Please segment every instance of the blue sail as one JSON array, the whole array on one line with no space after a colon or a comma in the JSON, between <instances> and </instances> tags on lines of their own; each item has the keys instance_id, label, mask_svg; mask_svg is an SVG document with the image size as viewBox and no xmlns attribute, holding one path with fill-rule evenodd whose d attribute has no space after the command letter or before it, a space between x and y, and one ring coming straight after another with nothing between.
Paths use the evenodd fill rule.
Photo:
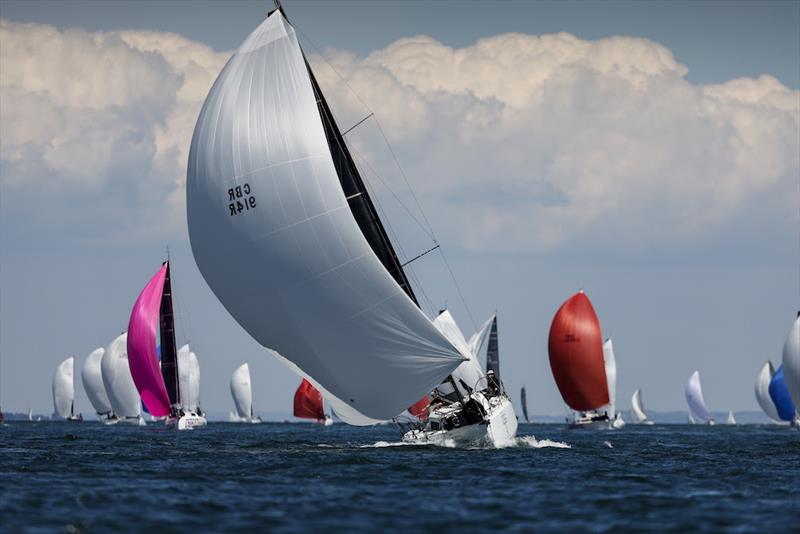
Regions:
<instances>
[{"instance_id":1,"label":"blue sail","mask_svg":"<svg viewBox=\"0 0 800 534\"><path fill-rule=\"evenodd\" d=\"M773 376L769 386L769 394L774 404L781 419L785 421L792 421L794 417L795 407L793 403L787 386L784 379L783 366L780 366Z\"/></svg>"}]
</instances>

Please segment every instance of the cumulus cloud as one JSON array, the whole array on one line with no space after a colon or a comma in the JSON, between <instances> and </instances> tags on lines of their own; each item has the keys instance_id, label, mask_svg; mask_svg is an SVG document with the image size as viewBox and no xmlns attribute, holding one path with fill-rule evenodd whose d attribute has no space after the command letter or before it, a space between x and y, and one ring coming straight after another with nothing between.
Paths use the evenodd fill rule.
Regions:
<instances>
[{"instance_id":1,"label":"cumulus cloud","mask_svg":"<svg viewBox=\"0 0 800 534\"><path fill-rule=\"evenodd\" d=\"M376 113L436 228L449 243L475 249L542 250L583 241L631 246L709 238L752 213L754 200L772 223L784 226L796 214L800 116L800 94L767 75L707 86L688 82L686 69L666 47L644 39L620 37L589 41L562 33L540 36L505 34L483 39L468 47L455 49L424 36L401 39L364 57L333 49L311 59L314 70L344 130L365 116L367 107ZM191 133L203 99L229 55L171 33L140 31L99 33L4 21L0 22L0 159L4 189L18 191L35 190L95 207L101 201L110 216L145 224L152 230L181 228L184 219L183 190ZM398 190L403 190L379 133L369 121L347 136L356 152ZM98 217L94 208L78 210L74 217ZM372 187L380 189L375 178L365 169ZM64 207L60 217L70 220L72 211ZM107 231L130 230L113 224Z\"/></svg>"}]
</instances>

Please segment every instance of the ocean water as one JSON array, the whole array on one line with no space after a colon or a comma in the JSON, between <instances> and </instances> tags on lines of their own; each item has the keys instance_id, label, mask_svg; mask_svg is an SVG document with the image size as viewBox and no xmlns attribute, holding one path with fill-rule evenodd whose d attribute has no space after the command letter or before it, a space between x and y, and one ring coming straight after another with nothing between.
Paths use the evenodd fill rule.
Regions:
<instances>
[{"instance_id":1,"label":"ocean water","mask_svg":"<svg viewBox=\"0 0 800 534\"><path fill-rule=\"evenodd\" d=\"M774 426L707 427L675 425L640 427L629 425L620 431L569 431L558 425L520 425L518 445L502 449L467 449L400 445L398 431L390 426L366 428L296 424L240 425L216 422L197 432L176 432L154 424L144 428L104 427L98 423L9 422L0 429L0 530L7 532L186 531L353 532L471 532L549 530L673 530L798 532L800 512L800 431Z\"/></svg>"}]
</instances>

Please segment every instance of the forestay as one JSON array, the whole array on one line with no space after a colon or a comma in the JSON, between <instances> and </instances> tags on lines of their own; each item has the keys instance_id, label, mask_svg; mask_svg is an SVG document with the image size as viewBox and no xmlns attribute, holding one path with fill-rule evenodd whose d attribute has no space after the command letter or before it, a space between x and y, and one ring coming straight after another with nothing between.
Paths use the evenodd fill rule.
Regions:
<instances>
[{"instance_id":1,"label":"forestay","mask_svg":"<svg viewBox=\"0 0 800 534\"><path fill-rule=\"evenodd\" d=\"M440 383L464 358L431 324L379 262L353 218L333 164L307 68L294 31L278 9L247 38L219 75L204 104L193 135L187 175L187 213L192 250L201 273L227 310L258 342L282 355L363 419L386 420L398 414Z\"/></svg>"},{"instance_id":2,"label":"forestay","mask_svg":"<svg viewBox=\"0 0 800 534\"><path fill-rule=\"evenodd\" d=\"M74 397L74 357L70 356L61 362L58 366L53 377L52 388L54 407L54 413L63 418L70 416Z\"/></svg>"},{"instance_id":3,"label":"forestay","mask_svg":"<svg viewBox=\"0 0 800 534\"><path fill-rule=\"evenodd\" d=\"M110 414L112 410L111 404L102 379L101 364L102 358L105 353L105 348L98 348L91 353L85 360L81 373L82 383L92 405L98 415L103 415Z\"/></svg>"}]
</instances>

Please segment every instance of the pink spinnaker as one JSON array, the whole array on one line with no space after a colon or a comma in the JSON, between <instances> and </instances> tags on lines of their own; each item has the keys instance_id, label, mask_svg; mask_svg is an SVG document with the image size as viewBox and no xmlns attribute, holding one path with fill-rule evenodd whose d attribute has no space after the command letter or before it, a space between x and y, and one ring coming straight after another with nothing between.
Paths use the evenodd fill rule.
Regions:
<instances>
[{"instance_id":1,"label":"pink spinnaker","mask_svg":"<svg viewBox=\"0 0 800 534\"><path fill-rule=\"evenodd\" d=\"M168 264L164 264L144 288L135 303L129 320L127 341L128 361L133 380L144 404L153 416L158 417L170 415L170 401L160 369L156 352L156 332L158 325L163 288Z\"/></svg>"}]
</instances>

